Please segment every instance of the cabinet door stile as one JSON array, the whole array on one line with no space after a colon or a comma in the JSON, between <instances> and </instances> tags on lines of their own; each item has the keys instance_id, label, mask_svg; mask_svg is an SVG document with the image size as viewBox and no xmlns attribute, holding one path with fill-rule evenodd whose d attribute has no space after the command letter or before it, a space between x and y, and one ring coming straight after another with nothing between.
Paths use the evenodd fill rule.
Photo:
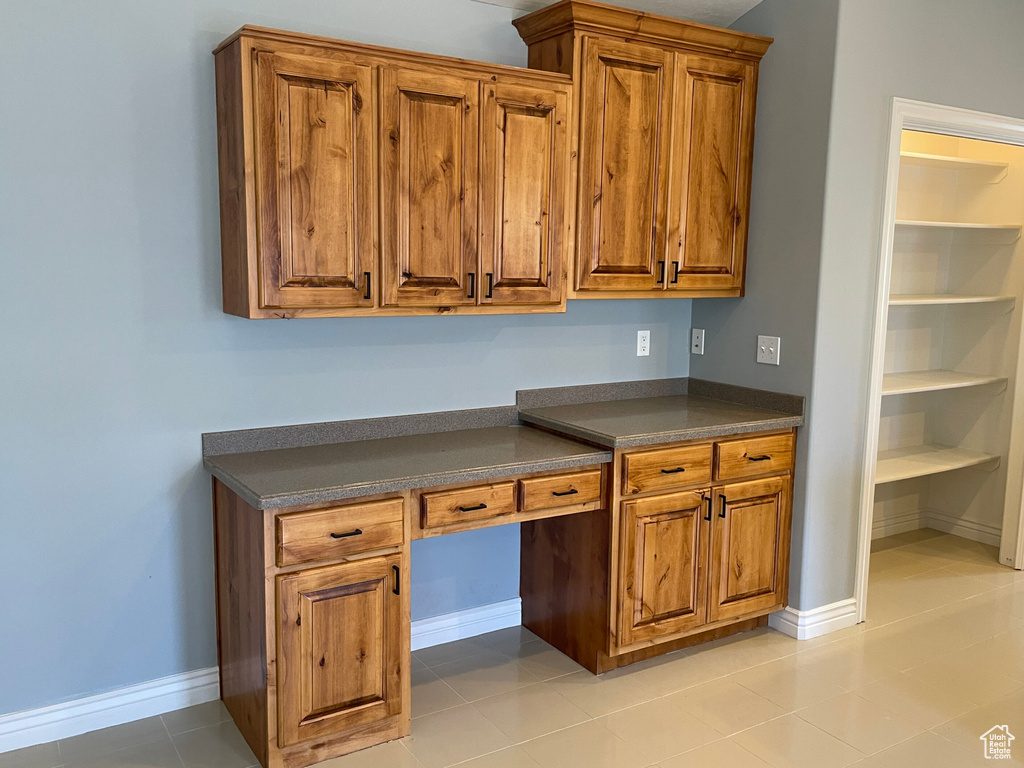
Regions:
<instances>
[{"instance_id":1,"label":"cabinet door stile","mask_svg":"<svg viewBox=\"0 0 1024 768\"><path fill-rule=\"evenodd\" d=\"M564 300L563 279L569 242L564 231L566 210L568 147L568 95L564 92L511 84L485 83L482 108L481 171L481 304L557 304Z\"/></svg>"},{"instance_id":2,"label":"cabinet door stile","mask_svg":"<svg viewBox=\"0 0 1024 768\"><path fill-rule=\"evenodd\" d=\"M383 305L439 307L476 304L480 295L477 248L478 154L479 126L479 84L478 80L384 66L381 73L382 122L381 126Z\"/></svg>"},{"instance_id":3,"label":"cabinet door stile","mask_svg":"<svg viewBox=\"0 0 1024 768\"><path fill-rule=\"evenodd\" d=\"M260 306L266 308L371 307L375 304L369 285L375 270L376 172L373 147L374 125L374 101L372 69L368 66L300 55L259 51L254 54L257 198Z\"/></svg>"}]
</instances>

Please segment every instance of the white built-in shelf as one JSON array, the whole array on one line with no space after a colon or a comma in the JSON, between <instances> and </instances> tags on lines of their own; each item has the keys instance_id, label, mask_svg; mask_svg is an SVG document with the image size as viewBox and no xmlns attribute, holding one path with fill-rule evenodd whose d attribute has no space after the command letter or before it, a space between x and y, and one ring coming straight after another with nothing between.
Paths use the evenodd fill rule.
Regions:
<instances>
[{"instance_id":1,"label":"white built-in shelf","mask_svg":"<svg viewBox=\"0 0 1024 768\"><path fill-rule=\"evenodd\" d=\"M888 373L883 375L882 396L929 392L987 385L1007 382L1004 377L973 374L946 370L924 370L911 372Z\"/></svg>"},{"instance_id":2,"label":"white built-in shelf","mask_svg":"<svg viewBox=\"0 0 1024 768\"><path fill-rule=\"evenodd\" d=\"M933 445L919 445L910 447L879 451L876 467L876 485L936 474L976 466L999 460L998 456L970 449Z\"/></svg>"},{"instance_id":3,"label":"white built-in shelf","mask_svg":"<svg viewBox=\"0 0 1024 768\"><path fill-rule=\"evenodd\" d=\"M890 294L889 301L889 306L919 306L965 304L986 304L1008 302L1014 302L1015 298L1011 296L979 295L963 294Z\"/></svg>"},{"instance_id":4,"label":"white built-in shelf","mask_svg":"<svg viewBox=\"0 0 1024 768\"><path fill-rule=\"evenodd\" d=\"M910 240L932 242L938 240L948 240L955 244L986 245L1003 245L1015 243L1021 236L1021 224L991 224L960 222L905 220L896 220L896 238L901 241Z\"/></svg>"},{"instance_id":5,"label":"white built-in shelf","mask_svg":"<svg viewBox=\"0 0 1024 768\"><path fill-rule=\"evenodd\" d=\"M1009 164L1005 162L980 160L959 157L906 152L901 152L900 157L901 164L960 171L989 171L996 173L1007 170Z\"/></svg>"}]
</instances>

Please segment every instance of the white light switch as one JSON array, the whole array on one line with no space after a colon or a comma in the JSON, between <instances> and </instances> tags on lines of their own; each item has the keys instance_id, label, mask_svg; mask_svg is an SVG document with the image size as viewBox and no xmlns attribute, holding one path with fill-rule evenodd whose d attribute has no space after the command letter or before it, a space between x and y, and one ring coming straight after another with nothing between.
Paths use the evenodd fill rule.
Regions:
<instances>
[{"instance_id":1,"label":"white light switch","mask_svg":"<svg viewBox=\"0 0 1024 768\"><path fill-rule=\"evenodd\" d=\"M779 359L780 337L758 335L757 357L756 358L758 363L774 365L779 365Z\"/></svg>"},{"instance_id":2,"label":"white light switch","mask_svg":"<svg viewBox=\"0 0 1024 768\"><path fill-rule=\"evenodd\" d=\"M700 355L704 355L704 329L697 329L692 329L691 350L691 354Z\"/></svg>"}]
</instances>

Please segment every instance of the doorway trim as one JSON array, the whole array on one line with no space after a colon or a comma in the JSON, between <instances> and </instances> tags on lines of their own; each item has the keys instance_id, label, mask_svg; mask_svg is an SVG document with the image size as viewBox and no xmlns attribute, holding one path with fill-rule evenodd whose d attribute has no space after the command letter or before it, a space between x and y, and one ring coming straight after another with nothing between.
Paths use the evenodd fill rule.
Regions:
<instances>
[{"instance_id":1,"label":"doorway trim","mask_svg":"<svg viewBox=\"0 0 1024 768\"><path fill-rule=\"evenodd\" d=\"M884 338L888 320L888 301L893 253L893 240L895 228L901 140L903 129L1024 146L1024 120L987 113L894 97L891 108L882 223L878 250L877 279L866 423L855 592L858 624L866 619L868 579L873 517L876 460L879 438L882 382L885 356ZM1017 477L1007 476L1008 493L1012 482L1021 504L1013 510L1005 506L999 560L1018 569L1024 567L1024 500L1021 496L1021 478L1018 472ZM1024 417L1024 352L1018 356L1018 380L1013 411L1017 420ZM1024 434L1013 434L1007 461L1024 465Z\"/></svg>"}]
</instances>

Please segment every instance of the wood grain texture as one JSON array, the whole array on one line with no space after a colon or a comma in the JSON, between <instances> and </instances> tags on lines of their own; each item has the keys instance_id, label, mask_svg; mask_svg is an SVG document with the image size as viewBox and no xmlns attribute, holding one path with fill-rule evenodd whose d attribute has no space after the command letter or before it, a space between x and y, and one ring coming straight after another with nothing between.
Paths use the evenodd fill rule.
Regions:
<instances>
[{"instance_id":1,"label":"wood grain texture","mask_svg":"<svg viewBox=\"0 0 1024 768\"><path fill-rule=\"evenodd\" d=\"M515 481L505 481L450 490L425 493L421 495L421 527L431 528L515 514L517 507Z\"/></svg>"},{"instance_id":2,"label":"wood grain texture","mask_svg":"<svg viewBox=\"0 0 1024 768\"><path fill-rule=\"evenodd\" d=\"M519 480L519 510L526 512L547 508L569 506L591 502L600 501L602 497L602 481L603 477L601 468L580 472L576 472L530 478Z\"/></svg>"},{"instance_id":3,"label":"wood grain texture","mask_svg":"<svg viewBox=\"0 0 1024 768\"><path fill-rule=\"evenodd\" d=\"M624 502L622 506L619 569L619 645L629 645L640 640L688 631L706 623L707 605L706 574L710 525L708 518L710 488L702 492L684 492Z\"/></svg>"},{"instance_id":4,"label":"wood grain texture","mask_svg":"<svg viewBox=\"0 0 1024 768\"><path fill-rule=\"evenodd\" d=\"M785 433L760 436L753 436L732 440L719 441L715 443L714 476L715 480L732 480L785 472L793 468L795 451L795 431L789 431Z\"/></svg>"},{"instance_id":5,"label":"wood grain texture","mask_svg":"<svg viewBox=\"0 0 1024 768\"><path fill-rule=\"evenodd\" d=\"M712 461L713 445L709 443L623 453L623 466L622 494L626 496L660 490L685 487L709 483L712 475Z\"/></svg>"},{"instance_id":6,"label":"wood grain texture","mask_svg":"<svg viewBox=\"0 0 1024 768\"><path fill-rule=\"evenodd\" d=\"M277 515L277 564L281 566L340 557L361 552L401 545L403 541L403 520L404 508L402 499L387 500Z\"/></svg>"}]
</instances>

